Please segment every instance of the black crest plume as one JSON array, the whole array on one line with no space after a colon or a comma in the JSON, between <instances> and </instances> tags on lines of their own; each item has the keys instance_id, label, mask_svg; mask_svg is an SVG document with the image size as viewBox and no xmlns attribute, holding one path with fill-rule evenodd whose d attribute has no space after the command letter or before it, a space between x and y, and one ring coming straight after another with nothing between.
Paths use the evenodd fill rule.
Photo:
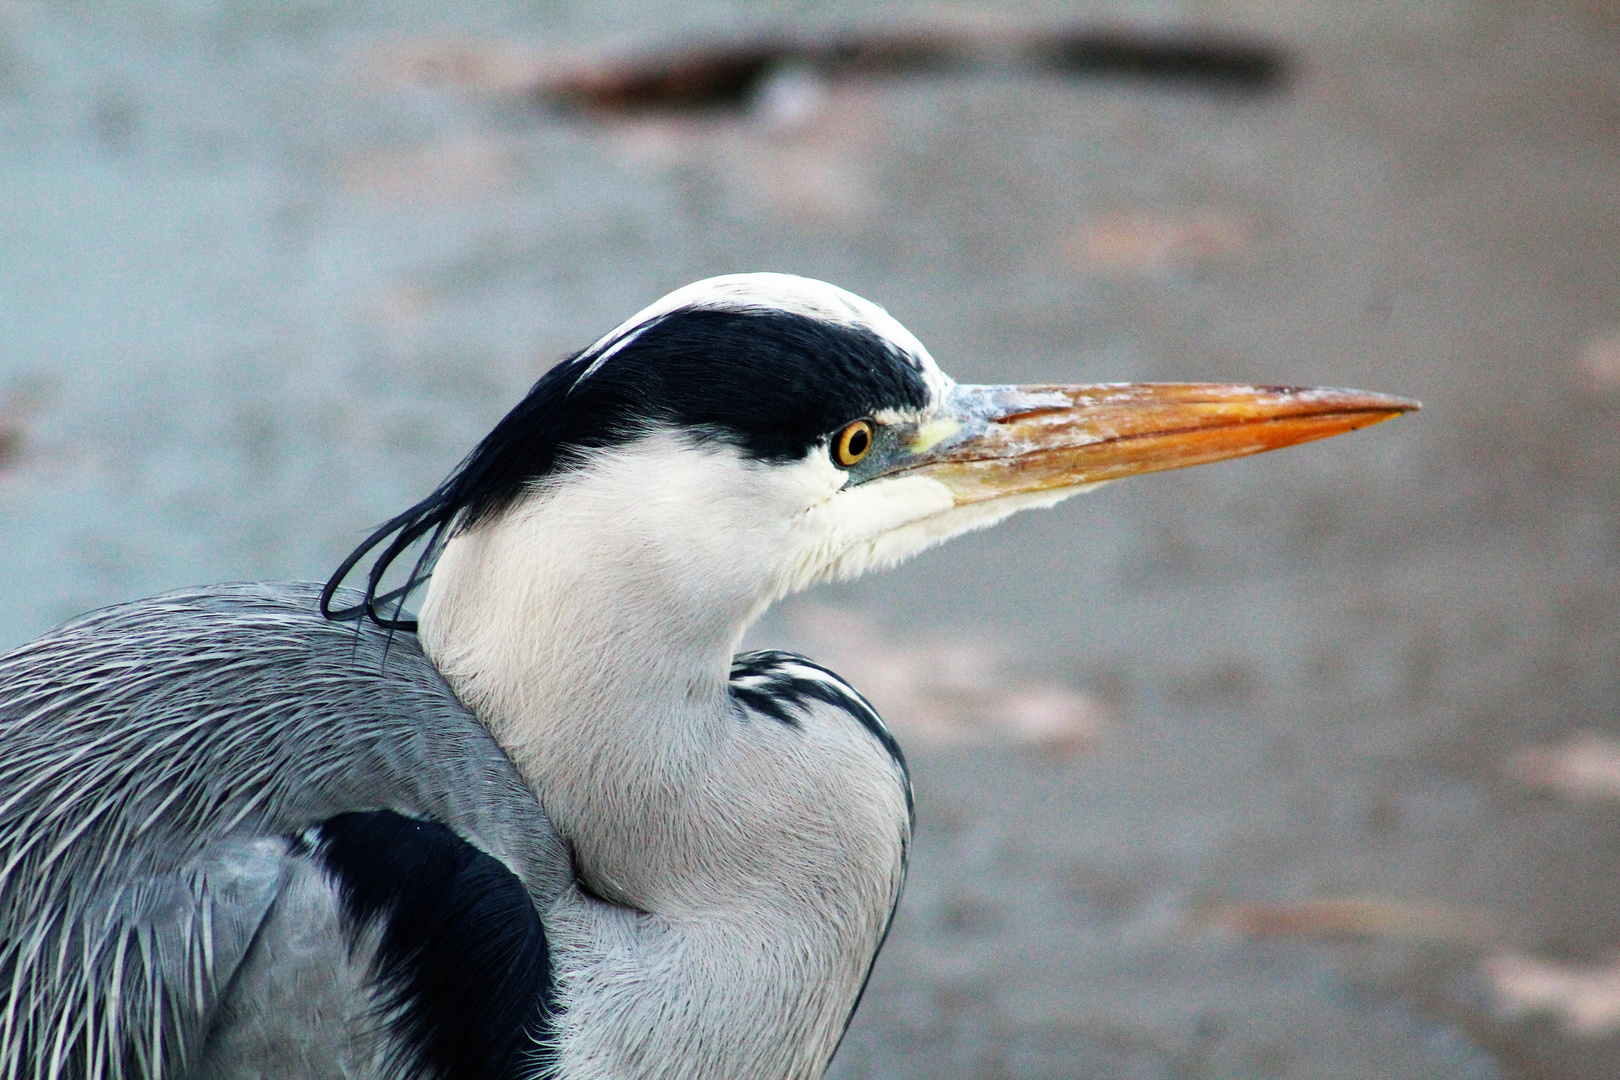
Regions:
<instances>
[{"instance_id":1,"label":"black crest plume","mask_svg":"<svg viewBox=\"0 0 1620 1080\"><path fill-rule=\"evenodd\" d=\"M751 460L779 463L799 459L849 421L886 409L919 410L930 400L921 362L871 330L773 309L720 310L691 308L665 314L553 367L429 496L380 526L347 556L322 591L321 612L335 622L368 619L387 629L415 632L417 621L402 617L406 598L425 582L446 539L489 519L543 481L578 465L589 451L622 445L662 427L680 429L699 441L726 441ZM331 607L339 586L370 556L363 601L347 608ZM403 585L383 592L383 578L402 554L426 540ZM618 346L609 360L583 378L599 355Z\"/></svg>"}]
</instances>

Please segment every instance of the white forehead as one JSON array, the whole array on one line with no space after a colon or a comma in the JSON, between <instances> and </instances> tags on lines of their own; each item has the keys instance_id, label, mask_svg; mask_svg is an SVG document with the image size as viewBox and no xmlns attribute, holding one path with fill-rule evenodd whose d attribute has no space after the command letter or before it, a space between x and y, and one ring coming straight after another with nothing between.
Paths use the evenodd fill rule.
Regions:
<instances>
[{"instance_id":1,"label":"white forehead","mask_svg":"<svg viewBox=\"0 0 1620 1080\"><path fill-rule=\"evenodd\" d=\"M954 382L941 372L923 344L881 306L827 282L788 274L761 272L717 276L695 282L672 292L637 313L592 345L585 355L596 354L578 382L586 378L635 337L638 330L656 318L683 309L735 311L775 310L871 331L919 363L934 400L939 402Z\"/></svg>"}]
</instances>

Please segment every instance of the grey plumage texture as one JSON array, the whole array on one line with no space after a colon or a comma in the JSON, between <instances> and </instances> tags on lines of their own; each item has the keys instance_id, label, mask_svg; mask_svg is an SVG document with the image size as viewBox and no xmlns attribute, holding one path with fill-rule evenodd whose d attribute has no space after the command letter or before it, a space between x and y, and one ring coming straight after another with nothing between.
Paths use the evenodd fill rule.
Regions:
<instances>
[{"instance_id":1,"label":"grey plumage texture","mask_svg":"<svg viewBox=\"0 0 1620 1080\"><path fill-rule=\"evenodd\" d=\"M831 672L785 653L730 657L745 628L778 596L883 565L1012 511L962 503L937 479L852 474L828 451L835 431L861 417L916 433L954 391L920 343L878 307L820 282L769 274L720 277L677 291L611 334L589 364L554 368L433 496L381 527L335 574L332 587L383 543L366 577L373 594L398 552L425 538L432 576L414 624L334 624L323 619L317 587L240 585L188 591L88 615L0 660L0 1080L294 1080L531 1080L541 1072L572 1080L819 1080L828 1066L896 909L911 835L911 793L901 753L872 708ZM368 611L365 598L339 590L333 616Z\"/></svg>"},{"instance_id":2,"label":"grey plumage texture","mask_svg":"<svg viewBox=\"0 0 1620 1080\"><path fill-rule=\"evenodd\" d=\"M541 911L573 882L569 854L505 752L457 699L411 637L321 619L314 585L235 585L185 591L88 614L0 659L0 1080L137 1076L382 1076L389 1054L369 996L367 948L333 949L341 912L300 834L339 813L385 809L442 823L513 871Z\"/></svg>"}]
</instances>

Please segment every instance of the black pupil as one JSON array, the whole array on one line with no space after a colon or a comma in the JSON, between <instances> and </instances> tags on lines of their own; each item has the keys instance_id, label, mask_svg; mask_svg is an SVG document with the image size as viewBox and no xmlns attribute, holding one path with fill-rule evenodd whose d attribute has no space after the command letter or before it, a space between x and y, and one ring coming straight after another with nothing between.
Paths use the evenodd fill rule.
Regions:
<instances>
[{"instance_id":1,"label":"black pupil","mask_svg":"<svg viewBox=\"0 0 1620 1080\"><path fill-rule=\"evenodd\" d=\"M846 456L853 458L865 454L869 441L868 431L863 427L854 430L849 436L846 443Z\"/></svg>"}]
</instances>

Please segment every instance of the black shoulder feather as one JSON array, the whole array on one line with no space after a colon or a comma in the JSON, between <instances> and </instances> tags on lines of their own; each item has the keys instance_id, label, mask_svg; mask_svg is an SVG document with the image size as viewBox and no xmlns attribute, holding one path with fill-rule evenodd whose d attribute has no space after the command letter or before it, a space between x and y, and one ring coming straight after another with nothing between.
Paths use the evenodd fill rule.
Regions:
<instances>
[{"instance_id":1,"label":"black shoulder feather","mask_svg":"<svg viewBox=\"0 0 1620 1080\"><path fill-rule=\"evenodd\" d=\"M355 943L368 930L380 931L375 971L380 1012L405 1054L405 1074L435 1080L491 1080L548 1075L546 1056L553 1012L551 975L546 937L533 902L517 877L498 860L474 847L443 824L409 818L390 811L346 813L325 821L316 829L315 856L337 883Z\"/></svg>"}]
</instances>

